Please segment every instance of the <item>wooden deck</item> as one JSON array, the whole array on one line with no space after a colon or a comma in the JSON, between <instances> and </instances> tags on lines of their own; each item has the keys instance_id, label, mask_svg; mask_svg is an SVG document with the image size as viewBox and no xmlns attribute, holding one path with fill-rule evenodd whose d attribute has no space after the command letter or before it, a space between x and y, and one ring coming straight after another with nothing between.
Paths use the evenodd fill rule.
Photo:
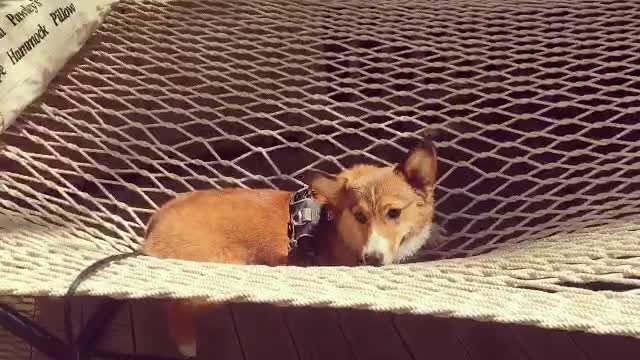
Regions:
<instances>
[{"instance_id":1,"label":"wooden deck","mask_svg":"<svg viewBox=\"0 0 640 360\"><path fill-rule=\"evenodd\" d=\"M210 315L207 321L203 321L199 330L204 340L199 359L234 360L272 359L285 360L314 360L321 359L344 360L410 360L417 359L484 360L514 359L519 360L640 360L640 340L624 337L602 336L573 332L552 331L523 326L487 323L468 320L436 318L429 316L398 315L354 310L295 308L282 308L265 305L243 304L232 304ZM107 332L107 336L99 342L99 349L111 352L150 355L155 358L180 358L168 336L161 304L157 301L144 300L126 303ZM37 317L41 325L62 337L62 300L40 299L38 303ZM74 326L77 332L103 299L90 298L77 300L74 306ZM45 360L44 356L35 352L22 359Z\"/></svg>"}]
</instances>

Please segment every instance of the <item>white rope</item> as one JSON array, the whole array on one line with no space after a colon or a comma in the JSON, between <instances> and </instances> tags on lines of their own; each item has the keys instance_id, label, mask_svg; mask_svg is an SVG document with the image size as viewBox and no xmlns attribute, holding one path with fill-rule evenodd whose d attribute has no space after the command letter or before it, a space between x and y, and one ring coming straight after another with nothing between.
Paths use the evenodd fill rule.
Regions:
<instances>
[{"instance_id":1,"label":"white rope","mask_svg":"<svg viewBox=\"0 0 640 360\"><path fill-rule=\"evenodd\" d=\"M426 126L436 131L441 170L436 205L444 241L422 251L417 263L380 268L278 268L187 263L144 258L124 261L96 274L81 285L77 293L127 298L201 298L211 301L252 301L278 304L368 308L372 310L444 315L604 333L640 335L640 177L639 73L637 40L630 33L640 27L640 16L634 2L536 2L472 1L461 3L315 1L254 0L221 2L189 0L177 3L127 2L117 5L80 54L78 62L64 69L39 102L28 108L2 138L6 144L0 155L0 294L61 296L86 264L140 244L148 217L175 194L202 188L261 187L295 190L301 185L298 176L313 168L334 173L358 162L392 165Z\"/></svg>"}]
</instances>

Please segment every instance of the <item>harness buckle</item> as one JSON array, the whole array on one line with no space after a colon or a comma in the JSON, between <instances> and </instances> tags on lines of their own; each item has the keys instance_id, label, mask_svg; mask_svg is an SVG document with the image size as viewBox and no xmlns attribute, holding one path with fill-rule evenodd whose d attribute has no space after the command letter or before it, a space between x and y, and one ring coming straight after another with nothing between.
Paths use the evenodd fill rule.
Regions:
<instances>
[{"instance_id":1,"label":"harness buckle","mask_svg":"<svg viewBox=\"0 0 640 360\"><path fill-rule=\"evenodd\" d=\"M307 207L299 209L292 215L292 219L293 225L298 226L306 224L310 222L317 222L320 218L320 208L318 207L311 208Z\"/></svg>"}]
</instances>

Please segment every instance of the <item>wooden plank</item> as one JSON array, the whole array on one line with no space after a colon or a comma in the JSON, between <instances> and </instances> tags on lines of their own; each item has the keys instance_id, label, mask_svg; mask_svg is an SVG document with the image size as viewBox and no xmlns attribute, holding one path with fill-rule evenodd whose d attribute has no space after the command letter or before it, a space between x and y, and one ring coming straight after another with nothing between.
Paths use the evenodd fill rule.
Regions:
<instances>
[{"instance_id":1,"label":"wooden plank","mask_svg":"<svg viewBox=\"0 0 640 360\"><path fill-rule=\"evenodd\" d=\"M286 323L288 326L292 335L301 360L322 360L326 359L341 360L349 360L353 358L353 354L342 332L339 322L336 310L327 308L308 308L292 307L283 309Z\"/></svg>"},{"instance_id":2,"label":"wooden plank","mask_svg":"<svg viewBox=\"0 0 640 360\"><path fill-rule=\"evenodd\" d=\"M65 342L67 342L64 330L64 298L43 297L36 299L36 305L38 309L37 314L37 319L38 323L51 333L57 336ZM80 301L77 297L71 300L72 327L75 337L78 334L81 320L81 308Z\"/></svg>"},{"instance_id":3,"label":"wooden plank","mask_svg":"<svg viewBox=\"0 0 640 360\"><path fill-rule=\"evenodd\" d=\"M637 360L640 356L640 339L628 337L601 335L579 332L573 332L569 335L573 340L577 346L581 348L589 360Z\"/></svg>"},{"instance_id":4,"label":"wooden plank","mask_svg":"<svg viewBox=\"0 0 640 360\"><path fill-rule=\"evenodd\" d=\"M65 335L64 326L64 299L60 297L59 298L49 297L36 298L36 305L37 309L36 321L46 330L59 338L66 343L67 339ZM73 298L71 301L71 310L73 335L77 337L80 330L82 307L80 298ZM32 360L49 360L49 358L37 351L33 352Z\"/></svg>"},{"instance_id":5,"label":"wooden plank","mask_svg":"<svg viewBox=\"0 0 640 360\"><path fill-rule=\"evenodd\" d=\"M297 350L288 329L285 324L282 309L271 305L253 304L232 304L231 307L231 313L236 326L243 352L245 356L244 360L265 359L293 360L298 359Z\"/></svg>"},{"instance_id":6,"label":"wooden plank","mask_svg":"<svg viewBox=\"0 0 640 360\"><path fill-rule=\"evenodd\" d=\"M440 318L429 316L403 315L395 315L394 319L396 327L410 348L416 359L424 359L429 358L436 359L459 360L471 360L469 355L461 344L460 340L454 332L452 326L452 320L444 318Z\"/></svg>"},{"instance_id":7,"label":"wooden plank","mask_svg":"<svg viewBox=\"0 0 640 360\"><path fill-rule=\"evenodd\" d=\"M0 327L0 359L15 360L30 360L32 355L31 354L31 348L28 343L17 337L5 330Z\"/></svg>"},{"instance_id":8,"label":"wooden plank","mask_svg":"<svg viewBox=\"0 0 640 360\"><path fill-rule=\"evenodd\" d=\"M201 319L197 325L197 360L245 360L246 358L243 352L232 316L231 310L229 306L221 306L215 308Z\"/></svg>"},{"instance_id":9,"label":"wooden plank","mask_svg":"<svg viewBox=\"0 0 640 360\"><path fill-rule=\"evenodd\" d=\"M339 310L340 322L347 340L357 360L380 360L387 359L402 360L415 359L409 348L405 345L404 340L396 330L392 320L392 315L387 313L358 310Z\"/></svg>"},{"instance_id":10,"label":"wooden plank","mask_svg":"<svg viewBox=\"0 0 640 360\"><path fill-rule=\"evenodd\" d=\"M508 359L512 360L527 360L527 355L524 350L517 341L511 330L509 325L460 319L452 319L453 332L460 340L462 344L467 351L471 359L476 360Z\"/></svg>"},{"instance_id":11,"label":"wooden plank","mask_svg":"<svg viewBox=\"0 0 640 360\"><path fill-rule=\"evenodd\" d=\"M515 337L527 354L529 360L565 360L569 359L576 360L589 360L581 349L576 345L567 332L550 330L528 326L513 326L512 330Z\"/></svg>"},{"instance_id":12,"label":"wooden plank","mask_svg":"<svg viewBox=\"0 0 640 360\"><path fill-rule=\"evenodd\" d=\"M30 360L32 356L32 350L30 345L26 342L12 334L0 326L0 359ZM35 319L35 301L33 298L27 297L0 296L0 302L10 306L25 316L31 319Z\"/></svg>"},{"instance_id":13,"label":"wooden plank","mask_svg":"<svg viewBox=\"0 0 640 360\"><path fill-rule=\"evenodd\" d=\"M125 354L135 354L136 350L134 344L134 336L132 320L130 316L131 306L130 302L122 304L112 320L108 324L104 324L104 329L94 345L94 350L98 350L114 352ZM86 326L89 320L100 307L104 304L106 299L93 297L81 298L79 302L81 306L80 322L83 328Z\"/></svg>"},{"instance_id":14,"label":"wooden plank","mask_svg":"<svg viewBox=\"0 0 640 360\"><path fill-rule=\"evenodd\" d=\"M175 344L174 340L170 336L165 308L165 301L159 300L145 299L132 302L134 333L136 353L144 355L180 358L181 356Z\"/></svg>"},{"instance_id":15,"label":"wooden plank","mask_svg":"<svg viewBox=\"0 0 640 360\"><path fill-rule=\"evenodd\" d=\"M99 350L116 352L126 354L131 354L135 353L133 341L133 330L129 313L129 306L124 304L118 312L111 323L106 324L101 337L97 339L94 350ZM37 298L37 320L41 326L53 334L61 338L66 343L67 340L64 331L64 298ZM73 334L76 339L93 314L106 299L99 297L74 297L71 302ZM34 352L33 360L48 360L44 355Z\"/></svg>"}]
</instances>

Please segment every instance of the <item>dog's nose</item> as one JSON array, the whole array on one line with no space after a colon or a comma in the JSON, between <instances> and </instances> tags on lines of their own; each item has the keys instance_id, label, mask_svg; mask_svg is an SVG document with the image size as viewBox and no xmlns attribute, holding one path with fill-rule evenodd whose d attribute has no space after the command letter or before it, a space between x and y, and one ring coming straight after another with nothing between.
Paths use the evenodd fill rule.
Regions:
<instances>
[{"instance_id":1,"label":"dog's nose","mask_svg":"<svg viewBox=\"0 0 640 360\"><path fill-rule=\"evenodd\" d=\"M379 252L372 252L364 254L363 258L364 262L365 265L376 266L381 266L383 263L383 254Z\"/></svg>"}]
</instances>

